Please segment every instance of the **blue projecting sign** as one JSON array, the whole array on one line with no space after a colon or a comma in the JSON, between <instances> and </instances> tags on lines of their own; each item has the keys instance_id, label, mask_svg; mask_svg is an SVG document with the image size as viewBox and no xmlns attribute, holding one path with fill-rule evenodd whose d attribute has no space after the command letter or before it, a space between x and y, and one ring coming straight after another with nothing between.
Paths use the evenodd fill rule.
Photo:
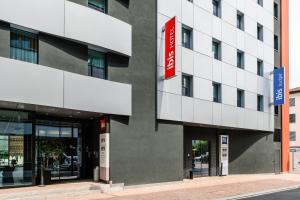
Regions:
<instances>
[{"instance_id":1,"label":"blue projecting sign","mask_svg":"<svg viewBox=\"0 0 300 200\"><path fill-rule=\"evenodd\" d=\"M285 78L284 73L284 69L283 67L281 68L274 69L274 105L280 105L284 104L285 94L285 86L284 88L285 82L284 84Z\"/></svg>"}]
</instances>

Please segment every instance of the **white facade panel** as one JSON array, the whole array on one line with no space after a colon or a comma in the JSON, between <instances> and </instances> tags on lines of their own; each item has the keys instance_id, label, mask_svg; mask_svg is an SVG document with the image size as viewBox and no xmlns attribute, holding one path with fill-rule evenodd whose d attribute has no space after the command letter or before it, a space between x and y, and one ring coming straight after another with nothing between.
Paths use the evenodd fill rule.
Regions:
<instances>
[{"instance_id":1,"label":"white facade panel","mask_svg":"<svg viewBox=\"0 0 300 200\"><path fill-rule=\"evenodd\" d=\"M0 15L0 19L7 22L37 31L43 32L62 37L79 41L88 44L94 45L105 49L109 51L115 52L129 56L131 56L132 47L131 43L132 35L131 25L110 16L87 7L65 0L28 0L24 1L18 0L1 0Z\"/></svg>"},{"instance_id":2,"label":"white facade panel","mask_svg":"<svg viewBox=\"0 0 300 200\"><path fill-rule=\"evenodd\" d=\"M1 57L0 62L1 73L0 76L0 90L3 86L0 98L3 101L35 105L82 111L124 115L131 115L131 85L114 82L76 74L52 68Z\"/></svg>"},{"instance_id":3,"label":"white facade panel","mask_svg":"<svg viewBox=\"0 0 300 200\"><path fill-rule=\"evenodd\" d=\"M192 34L193 47L190 51L184 48L177 48L177 73L181 77L180 72L186 73L193 76L193 96L180 98L182 85L177 77L167 80L158 80L158 89L160 94L158 96L159 111L158 118L200 124L211 125L247 129L269 131L273 131L274 125L273 106L269 106L272 101L272 74L274 62L273 37L273 20L268 17L265 21L265 16L273 16L273 13L264 7L258 6L256 0L221 0L221 17L214 16L212 12L212 2L207 0L193 0L193 2L189 2L185 0L181 0L181 5L178 5L178 1L174 2L178 15L177 34L177 44L181 47L181 28L182 24L193 27ZM158 8L158 17L159 21L158 30L160 30L166 21L175 15L169 15L173 12L167 8L167 3L172 4L169 0L159 0L159 5L164 5L163 9ZM222 90L222 103L217 103L213 102L213 83L220 83ZM245 108L237 108L237 89L242 89L245 93ZM220 60L215 59L212 50L212 42L214 39L220 41ZM237 29L237 11L244 13L244 31ZM237 50L244 51L244 69L237 68ZM257 94L263 95L264 99L264 112L257 111ZM264 77L257 76L257 59L263 60L264 72ZM264 41L260 42L257 38L257 23L263 25L264 35ZM164 49L161 48L162 44L158 44L160 47L158 51L159 57ZM171 104L174 109L176 106L176 111L169 109ZM170 9L174 9L174 5L170 5ZM194 100L193 107L190 99ZM257 120L259 114L261 121ZM164 40L158 40L158 42L164 42ZM159 33L158 38L162 37ZM194 19L190 19L192 15ZM192 52L194 52L192 59Z\"/></svg>"}]
</instances>

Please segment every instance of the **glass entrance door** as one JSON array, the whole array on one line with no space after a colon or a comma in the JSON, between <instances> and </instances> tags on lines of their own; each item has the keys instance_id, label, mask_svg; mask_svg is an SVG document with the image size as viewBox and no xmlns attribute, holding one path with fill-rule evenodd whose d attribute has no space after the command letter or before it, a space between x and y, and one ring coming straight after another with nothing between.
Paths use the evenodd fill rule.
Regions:
<instances>
[{"instance_id":1,"label":"glass entrance door","mask_svg":"<svg viewBox=\"0 0 300 200\"><path fill-rule=\"evenodd\" d=\"M210 159L210 153L209 149L210 149L209 141L205 140L192 140L192 169L194 176L209 176L209 172L210 166L209 167Z\"/></svg>"},{"instance_id":2,"label":"glass entrance door","mask_svg":"<svg viewBox=\"0 0 300 200\"><path fill-rule=\"evenodd\" d=\"M46 179L49 178L52 180L76 179L80 177L81 157L81 131L80 124L57 122L53 122L39 122L36 126L36 133L37 141L36 145L37 153L37 161L39 166L40 172L43 168L43 174Z\"/></svg>"}]
</instances>

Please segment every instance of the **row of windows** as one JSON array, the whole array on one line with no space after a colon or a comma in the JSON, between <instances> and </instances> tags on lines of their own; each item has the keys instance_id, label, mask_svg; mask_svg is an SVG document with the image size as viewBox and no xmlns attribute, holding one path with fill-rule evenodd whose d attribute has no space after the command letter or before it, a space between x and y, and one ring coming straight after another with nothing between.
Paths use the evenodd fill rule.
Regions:
<instances>
[{"instance_id":1,"label":"row of windows","mask_svg":"<svg viewBox=\"0 0 300 200\"><path fill-rule=\"evenodd\" d=\"M193 77L188 75L182 75L182 95L185 96L189 97L193 97ZM214 82L212 83L213 89L213 101L216 103L222 103L222 86L220 83ZM237 89L237 107L244 108L245 106L245 91L240 89ZM262 95L257 95L257 110L263 112L264 110L264 100Z\"/></svg>"},{"instance_id":2,"label":"row of windows","mask_svg":"<svg viewBox=\"0 0 300 200\"><path fill-rule=\"evenodd\" d=\"M216 16L221 18L221 0L212 0L213 8L213 14ZM244 15L242 12L238 11L237 12L237 28L243 31L244 31L245 24L244 23ZM264 39L264 34L263 27L261 24L257 23L257 39L261 41L265 40ZM279 49L279 45L278 36L276 35L274 35L274 49L278 51ZM188 44L186 48L192 48L191 42L192 40L191 35L192 37L192 34L188 34L190 35L190 39L188 42L188 36L186 39L186 43ZM278 6L275 2L274 5L274 16L278 17ZM186 29L189 29L191 32L191 28L187 28L186 27L184 31L189 31ZM259 0L257 3L262 6L263 6L263 3L260 3ZM263 0L260 0L261 1Z\"/></svg>"},{"instance_id":3,"label":"row of windows","mask_svg":"<svg viewBox=\"0 0 300 200\"><path fill-rule=\"evenodd\" d=\"M11 27L10 48L10 57L13 59L19 60L32 63L38 64L38 35L20 30L12 28ZM106 79L106 73L107 69L106 64L106 57L104 53L92 50L88 50L88 57L87 64L88 62L88 67L87 71L89 76L98 77L96 78Z\"/></svg>"},{"instance_id":4,"label":"row of windows","mask_svg":"<svg viewBox=\"0 0 300 200\"><path fill-rule=\"evenodd\" d=\"M183 47L191 49L192 47L192 43L190 37L191 39L192 35L191 30L185 27L183 27L182 30L182 45ZM221 47L221 42L215 39L213 39L212 42L212 48L213 58L218 60L222 60L222 59L221 52L222 54ZM244 52L240 50L237 50L237 67L243 69L244 69L245 63L245 59ZM257 59L257 75L262 76L263 76L264 72L263 67L264 69L263 61L259 59Z\"/></svg>"}]
</instances>

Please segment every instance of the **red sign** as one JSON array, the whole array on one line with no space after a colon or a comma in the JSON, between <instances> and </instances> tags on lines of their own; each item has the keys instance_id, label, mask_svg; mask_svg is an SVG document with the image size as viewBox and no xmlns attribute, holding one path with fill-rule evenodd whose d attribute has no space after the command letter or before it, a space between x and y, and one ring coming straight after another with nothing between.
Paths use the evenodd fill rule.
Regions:
<instances>
[{"instance_id":1,"label":"red sign","mask_svg":"<svg viewBox=\"0 0 300 200\"><path fill-rule=\"evenodd\" d=\"M168 21L165 25L165 79L167 79L175 76L176 74L176 53L175 49L176 45L176 17L173 17L172 19Z\"/></svg>"}]
</instances>

